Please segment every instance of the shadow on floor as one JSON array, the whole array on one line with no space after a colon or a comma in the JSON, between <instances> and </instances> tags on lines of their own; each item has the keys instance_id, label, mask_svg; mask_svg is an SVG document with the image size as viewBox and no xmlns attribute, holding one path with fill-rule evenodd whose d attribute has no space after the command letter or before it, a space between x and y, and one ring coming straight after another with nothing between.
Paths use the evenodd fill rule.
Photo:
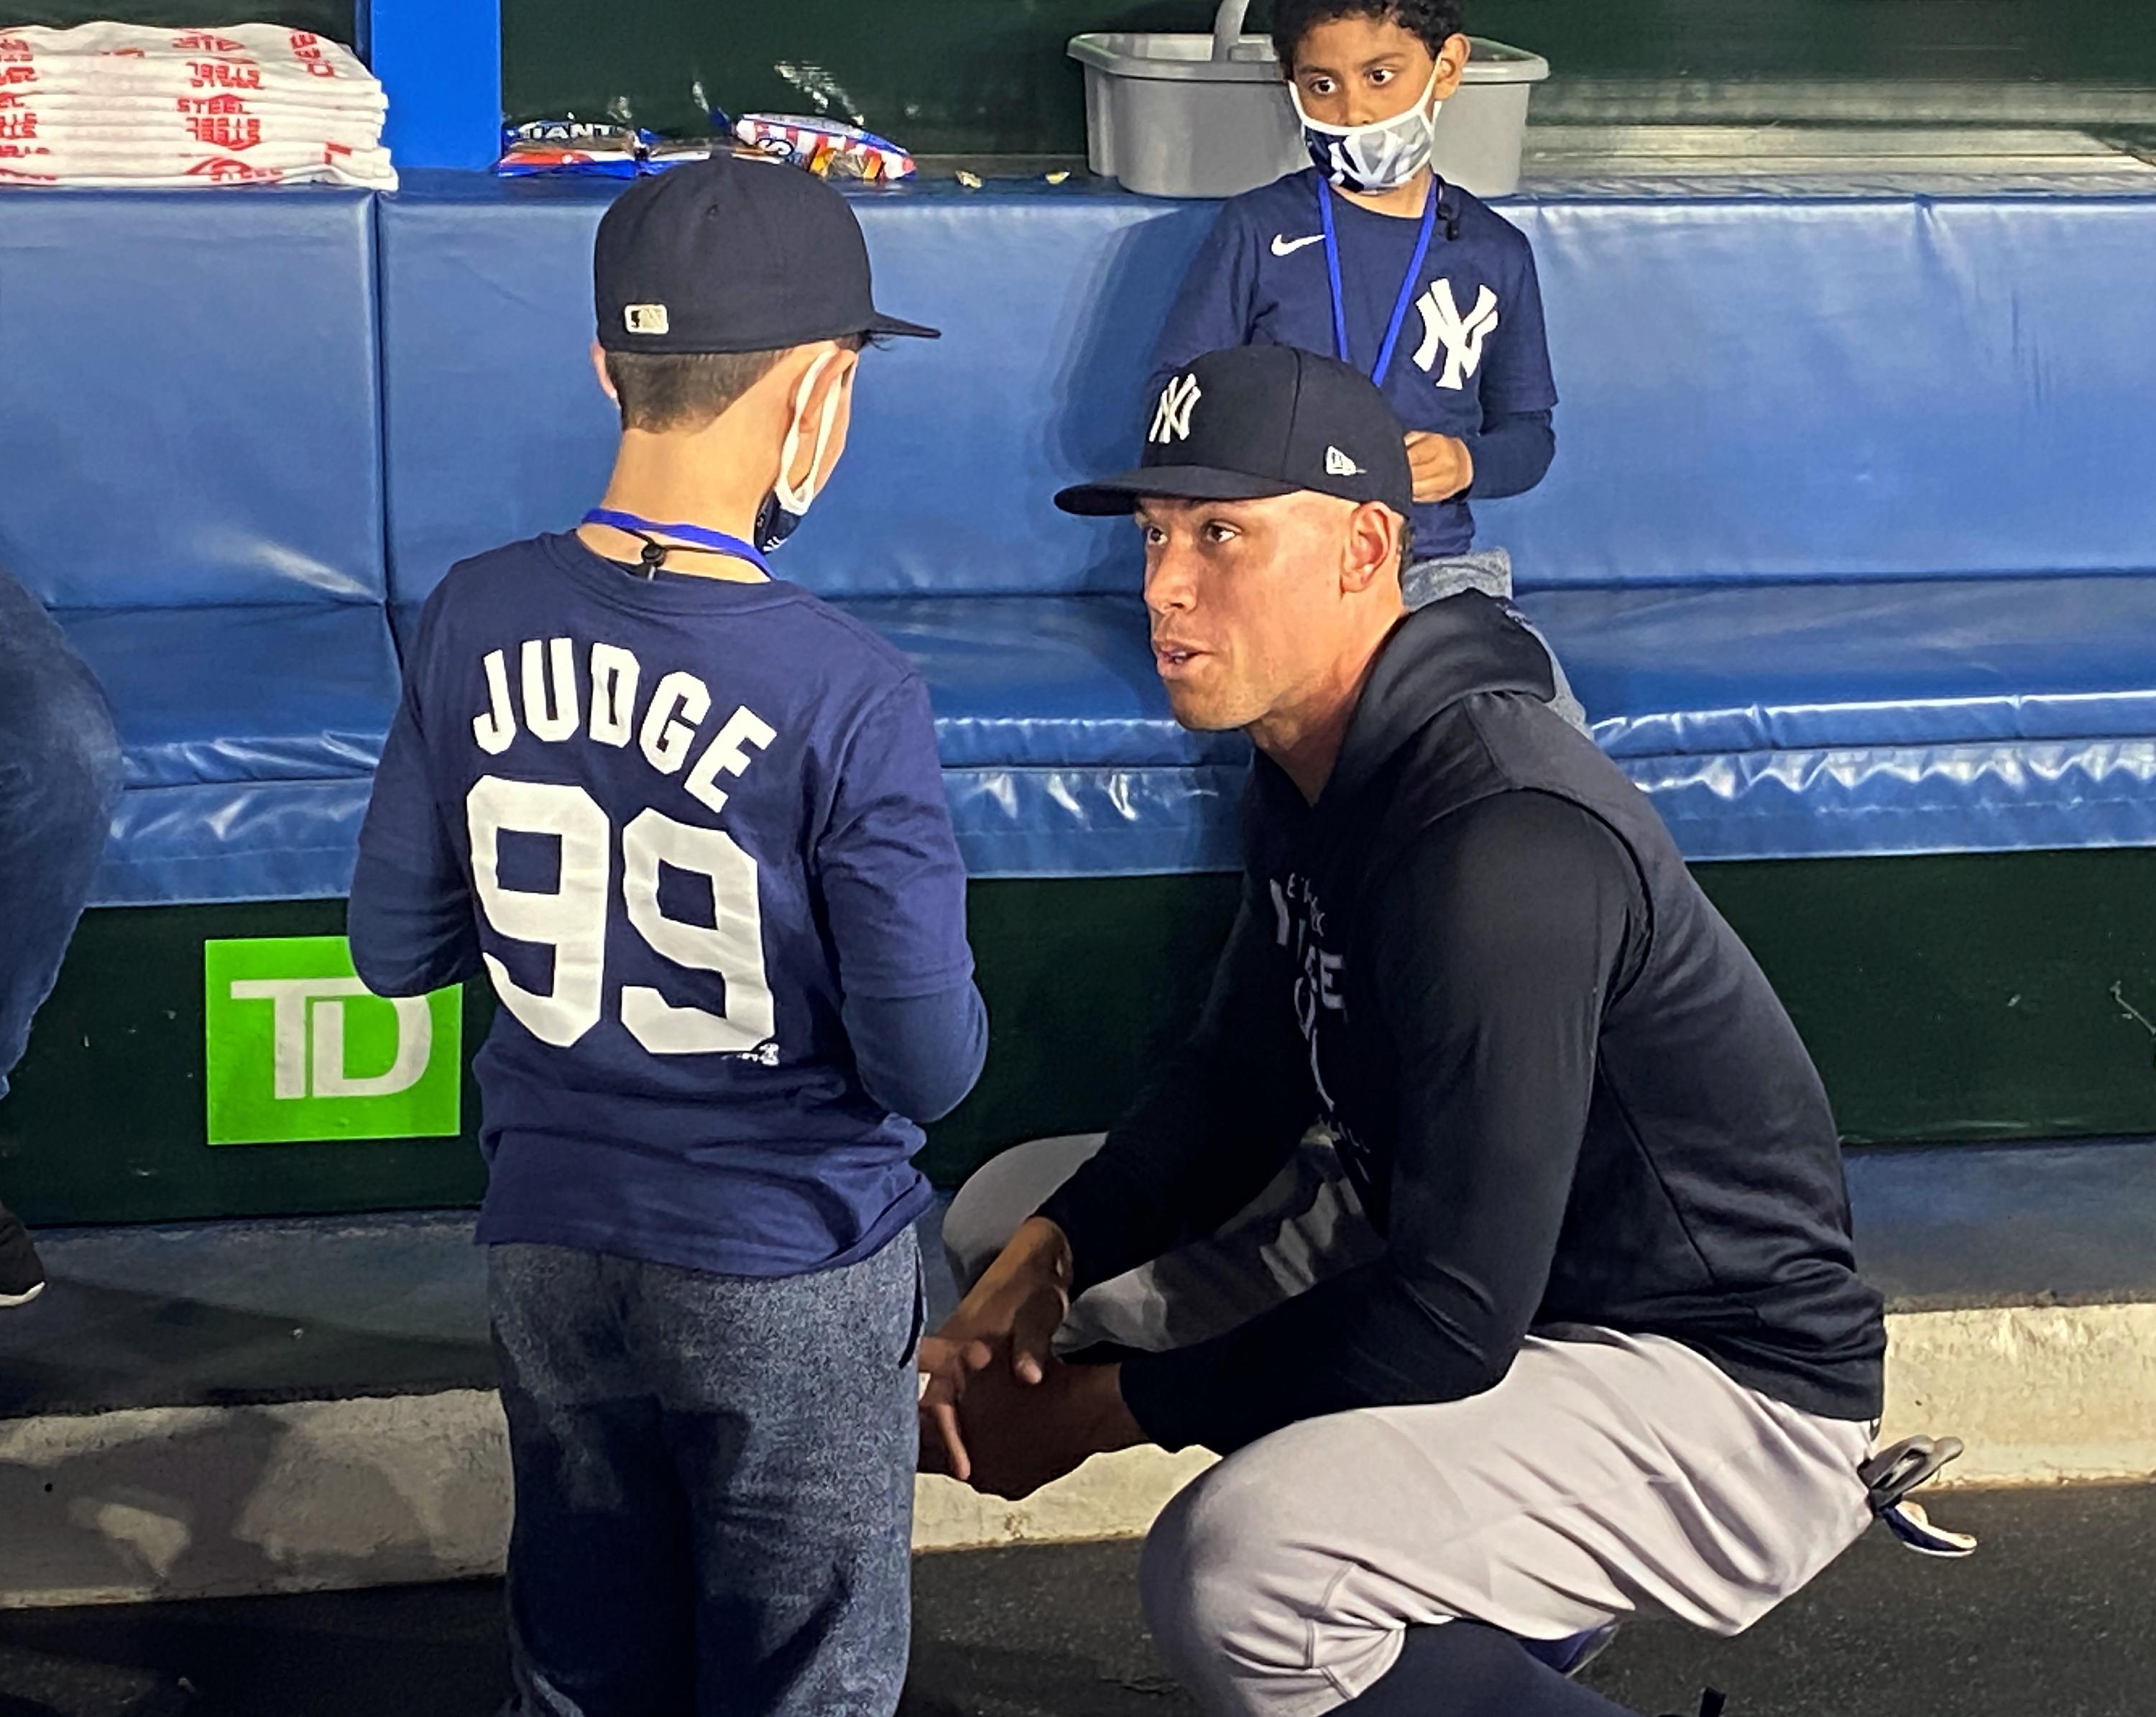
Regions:
<instances>
[{"instance_id":1,"label":"shadow on floor","mask_svg":"<svg viewBox=\"0 0 2156 1717\"><path fill-rule=\"evenodd\" d=\"M2148 1626L2149 1592L2156 1590L2156 1488L2095 1488L1947 1497L1935 1512L1984 1538L1977 1557L1955 1564L1923 1561L1875 1535L1784 1609L1738 1642L1713 1642L1672 1622L1637 1623L1596 1666L1591 1678L1606 1694L1648 1713L1690 1708L1704 1681L1729 1691L1734 1717L2148 1717L2156 1680L2156 1632ZM157 1689L184 1675L200 1692L187 1717L372 1717L405 1711L427 1717L487 1717L505 1692L500 1588L490 1582L302 1596L0 1615L0 1717L168 1717ZM901 1717L1195 1717L1196 1707L1166 1675L1143 1634L1135 1595L1137 1546L1116 1544L935 1555L917 1565L916 1653Z\"/></svg>"}]
</instances>

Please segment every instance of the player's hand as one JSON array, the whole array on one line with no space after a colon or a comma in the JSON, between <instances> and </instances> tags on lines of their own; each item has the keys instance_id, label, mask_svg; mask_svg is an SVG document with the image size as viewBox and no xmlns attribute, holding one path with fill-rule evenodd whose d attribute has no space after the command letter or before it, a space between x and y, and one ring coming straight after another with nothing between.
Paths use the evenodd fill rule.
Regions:
<instances>
[{"instance_id":1,"label":"player's hand","mask_svg":"<svg viewBox=\"0 0 2156 1717\"><path fill-rule=\"evenodd\" d=\"M1021 1500L1074 1471L1095 1454L1132 1447L1147 1440L1122 1400L1119 1366L1073 1366L1052 1359L1040 1382L1032 1385L1019 1384L1002 1367L990 1366L976 1377L962 1415L973 1457L969 1481L975 1490L1009 1500Z\"/></svg>"},{"instance_id":2,"label":"player's hand","mask_svg":"<svg viewBox=\"0 0 2156 1717\"><path fill-rule=\"evenodd\" d=\"M919 1401L920 1427L919 1470L970 1483L973 1466L961 1425L960 1410L971 1380L995 1364L995 1350L985 1341L965 1341L931 1335L921 1341L917 1362L923 1380Z\"/></svg>"},{"instance_id":3,"label":"player's hand","mask_svg":"<svg viewBox=\"0 0 2156 1717\"><path fill-rule=\"evenodd\" d=\"M1068 1314L1074 1264L1069 1243L1060 1227L1043 1218L1034 1216L1024 1225L937 1334L942 1339L963 1345L982 1343L1005 1359L1016 1380L1028 1385L1040 1383L1052 1359L1054 1338Z\"/></svg>"},{"instance_id":4,"label":"player's hand","mask_svg":"<svg viewBox=\"0 0 2156 1717\"><path fill-rule=\"evenodd\" d=\"M1024 1388L1039 1385L1053 1362L1053 1339L1068 1313L1073 1262L1067 1239L1055 1225L1037 1216L1025 1223L937 1334L923 1340L918 1364L927 1378L920 1401L922 1469L968 1480L973 1470L960 1414L960 1406L978 1376L993 1367Z\"/></svg>"},{"instance_id":5,"label":"player's hand","mask_svg":"<svg viewBox=\"0 0 2156 1717\"><path fill-rule=\"evenodd\" d=\"M1413 498L1416 503L1427 504L1448 500L1465 491L1473 481L1473 462L1465 443L1457 439L1432 432L1411 432L1405 437L1413 484Z\"/></svg>"}]
</instances>

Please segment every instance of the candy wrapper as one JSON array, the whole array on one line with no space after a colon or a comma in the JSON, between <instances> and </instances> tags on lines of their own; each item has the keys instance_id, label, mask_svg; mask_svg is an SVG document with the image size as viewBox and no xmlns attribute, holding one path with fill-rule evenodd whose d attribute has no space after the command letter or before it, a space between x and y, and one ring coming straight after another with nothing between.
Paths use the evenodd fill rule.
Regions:
<instances>
[{"instance_id":1,"label":"candy wrapper","mask_svg":"<svg viewBox=\"0 0 2156 1717\"><path fill-rule=\"evenodd\" d=\"M894 143L856 127L817 117L752 113L734 122L734 136L746 146L788 162L820 177L875 182L892 182L912 177L917 169L911 156Z\"/></svg>"},{"instance_id":2,"label":"candy wrapper","mask_svg":"<svg viewBox=\"0 0 2156 1717\"><path fill-rule=\"evenodd\" d=\"M656 139L651 141L644 154L643 167L647 173L661 172L685 162L707 159L716 152L738 153L730 138L721 137L686 139Z\"/></svg>"},{"instance_id":3,"label":"candy wrapper","mask_svg":"<svg viewBox=\"0 0 2156 1717\"><path fill-rule=\"evenodd\" d=\"M551 174L628 177L637 177L652 139L648 133L619 125L566 120L532 121L504 127L504 152L495 170L504 177Z\"/></svg>"},{"instance_id":4,"label":"candy wrapper","mask_svg":"<svg viewBox=\"0 0 2156 1717\"><path fill-rule=\"evenodd\" d=\"M632 177L661 172L687 161L706 159L716 150L733 150L730 137L669 139L641 129L599 122L553 119L504 127L505 151L495 171L503 177L559 176Z\"/></svg>"}]
</instances>

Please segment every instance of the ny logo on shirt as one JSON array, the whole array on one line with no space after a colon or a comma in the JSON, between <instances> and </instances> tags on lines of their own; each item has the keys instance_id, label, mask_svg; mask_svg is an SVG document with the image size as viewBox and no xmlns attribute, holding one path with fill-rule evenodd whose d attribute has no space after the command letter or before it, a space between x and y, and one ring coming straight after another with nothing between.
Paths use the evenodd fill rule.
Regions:
<instances>
[{"instance_id":1,"label":"ny logo on shirt","mask_svg":"<svg viewBox=\"0 0 2156 1717\"><path fill-rule=\"evenodd\" d=\"M1413 361L1427 373L1432 370L1441 347L1445 356L1445 367L1436 385L1459 391L1480 365L1485 338L1498 326L1498 300L1488 285L1480 286L1472 311L1463 320L1456 307L1449 279L1438 279L1416 303L1425 332Z\"/></svg>"},{"instance_id":2,"label":"ny logo on shirt","mask_svg":"<svg viewBox=\"0 0 2156 1717\"><path fill-rule=\"evenodd\" d=\"M1191 431L1191 410L1202 396L1197 377L1188 374L1172 379L1163 390L1148 438L1149 442L1164 445L1178 440L1188 440Z\"/></svg>"}]
</instances>

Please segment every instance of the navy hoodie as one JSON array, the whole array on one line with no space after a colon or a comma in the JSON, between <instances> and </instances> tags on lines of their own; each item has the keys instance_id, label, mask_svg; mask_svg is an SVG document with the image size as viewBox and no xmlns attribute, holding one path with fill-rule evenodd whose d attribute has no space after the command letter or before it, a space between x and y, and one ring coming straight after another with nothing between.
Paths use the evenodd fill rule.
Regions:
<instances>
[{"instance_id":1,"label":"navy hoodie","mask_svg":"<svg viewBox=\"0 0 2156 1717\"><path fill-rule=\"evenodd\" d=\"M1548 654L1491 601L1470 594L1405 618L1374 666L1332 775L1314 806L1261 754L1246 790L1246 893L1199 1028L1096 1156L1043 1210L1070 1239L1081 1293L1226 1221L1265 1188L1314 1119L1327 1122L1386 1252L1207 1344L1125 1362L1123 1395L1146 1433L1165 1446L1232 1450L1289 1422L1352 1408L1459 1400L1496 1385L1530 1333L1584 1324L1668 1336L1691 1346L1740 1382L1810 1413L1862 1421L1881 1410L1882 1303L1856 1272L1840 1143L1823 1087L1793 1024L1748 950L1697 887L1650 803L1592 743L1551 712Z\"/></svg>"}]
</instances>

